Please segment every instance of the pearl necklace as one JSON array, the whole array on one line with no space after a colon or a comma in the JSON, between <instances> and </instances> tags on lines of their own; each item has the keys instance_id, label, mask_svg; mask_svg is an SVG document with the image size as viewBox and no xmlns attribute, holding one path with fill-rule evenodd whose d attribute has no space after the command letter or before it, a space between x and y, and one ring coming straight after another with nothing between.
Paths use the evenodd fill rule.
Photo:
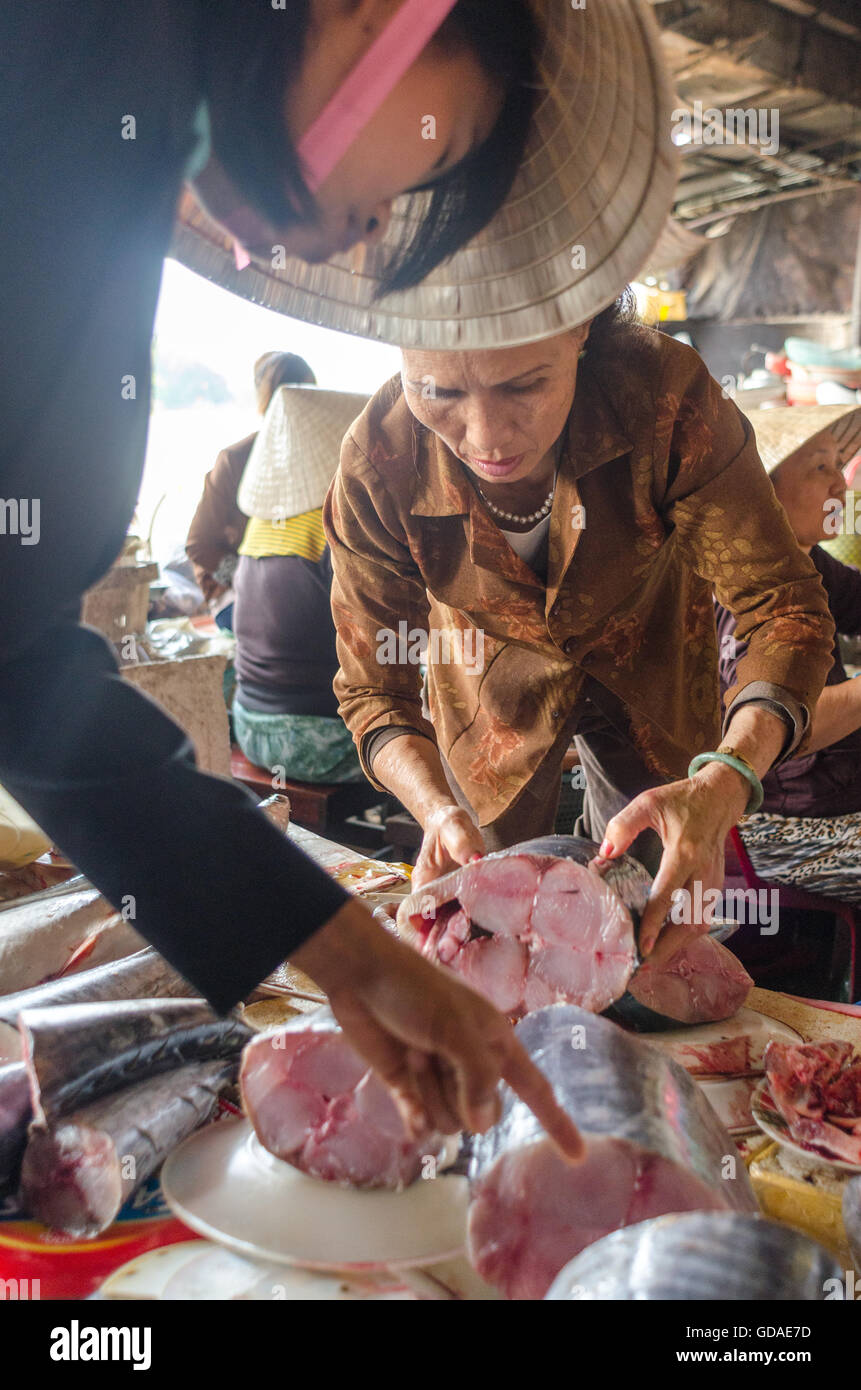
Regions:
<instances>
[{"instance_id":1,"label":"pearl necklace","mask_svg":"<svg viewBox=\"0 0 861 1390\"><path fill-rule=\"evenodd\" d=\"M476 482L476 487L480 497L491 512L498 518L519 524L537 523L545 518L551 511L554 497L556 484L554 479L554 484L541 507L531 514L523 516L505 511L495 506L486 496L480 486Z\"/></svg>"}]
</instances>

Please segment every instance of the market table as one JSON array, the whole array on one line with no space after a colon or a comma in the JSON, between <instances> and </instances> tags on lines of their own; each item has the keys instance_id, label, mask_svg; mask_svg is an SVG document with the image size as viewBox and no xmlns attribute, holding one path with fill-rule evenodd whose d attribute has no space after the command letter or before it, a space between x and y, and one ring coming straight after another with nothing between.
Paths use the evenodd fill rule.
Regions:
<instances>
[{"instance_id":1,"label":"market table","mask_svg":"<svg viewBox=\"0 0 861 1390\"><path fill-rule=\"evenodd\" d=\"M0 1277L40 1281L42 1298L155 1298L169 1286L192 1278L199 1298L225 1296L205 1291L243 1277L242 1261L189 1229L166 1208L158 1179L153 1177L126 1205L115 1224L93 1241L51 1240L44 1228L17 1211L10 1199L0 1206ZM460 1258L404 1272L319 1273L285 1266L271 1298L358 1298L380 1300L421 1298L485 1300L500 1297ZM765 1213L814 1237L838 1255L846 1269L852 1268L839 1215L840 1201L834 1183L818 1184L802 1174L781 1171L774 1159L775 1143L760 1136L738 1144ZM861 1049L861 1010L754 989L746 1001L748 1007L791 1026L807 1041L841 1037ZM288 965L255 996L248 1015L260 1023L276 1022L315 1007L322 996L316 984ZM290 839L329 873L342 866L363 865L363 855L293 824L288 832ZM387 866L367 861L370 872ZM260 1278L273 1277L265 1264ZM239 1114L225 1105L225 1115ZM376 896L390 898L391 890Z\"/></svg>"}]
</instances>

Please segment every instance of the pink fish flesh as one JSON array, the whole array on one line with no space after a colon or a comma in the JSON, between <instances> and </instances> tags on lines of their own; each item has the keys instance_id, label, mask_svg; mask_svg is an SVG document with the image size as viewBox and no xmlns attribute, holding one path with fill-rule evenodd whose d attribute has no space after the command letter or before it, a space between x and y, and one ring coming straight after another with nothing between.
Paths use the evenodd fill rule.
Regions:
<instances>
[{"instance_id":1,"label":"pink fish flesh","mask_svg":"<svg viewBox=\"0 0 861 1390\"><path fill-rule=\"evenodd\" d=\"M636 1001L657 1013L684 1024L697 1024L728 1019L741 1008L754 981L732 952L720 943L707 936L691 936L669 960L656 967L644 961L631 980L628 991Z\"/></svg>"},{"instance_id":2,"label":"pink fish flesh","mask_svg":"<svg viewBox=\"0 0 861 1390\"><path fill-rule=\"evenodd\" d=\"M403 1188L419 1177L424 1157L437 1155L444 1144L440 1135L430 1134L412 1140L388 1090L344 1038L328 1009L320 1009L292 1021L284 1027L258 1035L247 1045L242 1060L240 1083L244 1108L264 1149L313 1177L345 1186Z\"/></svg>"},{"instance_id":3,"label":"pink fish flesh","mask_svg":"<svg viewBox=\"0 0 861 1390\"><path fill-rule=\"evenodd\" d=\"M768 1089L794 1140L804 1148L813 1149L838 1160L861 1165L861 1059L855 1053L851 1043L837 1040L814 1044L796 1045L771 1041L766 1049L765 1060Z\"/></svg>"},{"instance_id":4,"label":"pink fish flesh","mask_svg":"<svg viewBox=\"0 0 861 1390\"><path fill-rule=\"evenodd\" d=\"M594 871L570 859L538 854L507 853L492 855L454 871L402 901L398 914L399 925L410 924L420 935L423 954L451 968L510 1017L517 1017L554 1002L573 1002L598 1013L624 993L636 962L633 919L621 897Z\"/></svg>"},{"instance_id":5,"label":"pink fish flesh","mask_svg":"<svg viewBox=\"0 0 861 1390\"><path fill-rule=\"evenodd\" d=\"M502 1118L490 1132L475 1138L470 1169L471 1197L468 1221L468 1253L476 1271L512 1299L542 1299L556 1275L583 1248L613 1231L671 1211L729 1209L755 1213L756 1202L742 1163L728 1177L724 1158L734 1152L732 1142L697 1085L683 1069L645 1041L575 1006L559 1004L529 1015L515 1030L532 1058L552 1083L558 1101L582 1130L588 1151L584 1163L571 1167L560 1160L525 1103L504 1087Z\"/></svg>"}]
</instances>

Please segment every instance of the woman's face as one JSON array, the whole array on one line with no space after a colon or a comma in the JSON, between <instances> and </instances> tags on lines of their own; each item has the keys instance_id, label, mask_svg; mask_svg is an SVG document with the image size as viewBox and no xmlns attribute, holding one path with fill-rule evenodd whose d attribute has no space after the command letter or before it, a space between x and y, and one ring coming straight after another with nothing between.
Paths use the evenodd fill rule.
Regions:
<instances>
[{"instance_id":1,"label":"woman's face","mask_svg":"<svg viewBox=\"0 0 861 1390\"><path fill-rule=\"evenodd\" d=\"M237 237L249 252L268 262L274 246L285 246L286 253L316 264L361 242L372 243L385 236L393 198L449 171L489 137L501 110L503 95L498 83L483 70L470 50L450 49L431 43L398 83L315 194L318 218L278 228L244 202L213 157L194 185L209 212ZM391 15L391 7L378 0L367 0L358 8L318 1L314 6L300 71L285 95L285 118L291 141L296 146Z\"/></svg>"},{"instance_id":2,"label":"woman's face","mask_svg":"<svg viewBox=\"0 0 861 1390\"><path fill-rule=\"evenodd\" d=\"M800 545L808 549L834 534L824 528L832 511L826 504L833 498L845 502L846 484L841 467L837 440L826 430L808 441L780 464L772 476L773 485Z\"/></svg>"},{"instance_id":3,"label":"woman's face","mask_svg":"<svg viewBox=\"0 0 861 1390\"><path fill-rule=\"evenodd\" d=\"M537 472L563 431L575 394L579 354L588 336L589 324L562 335L519 347L475 352L457 352L408 350L403 353L403 379L406 402L417 419L441 438L448 447L483 484L519 482Z\"/></svg>"}]
</instances>

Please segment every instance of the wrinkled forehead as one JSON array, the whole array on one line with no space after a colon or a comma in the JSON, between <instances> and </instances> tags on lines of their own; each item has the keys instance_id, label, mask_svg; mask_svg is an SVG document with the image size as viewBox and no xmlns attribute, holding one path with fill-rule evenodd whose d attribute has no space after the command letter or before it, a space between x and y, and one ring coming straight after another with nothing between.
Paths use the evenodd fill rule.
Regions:
<instances>
[{"instance_id":1,"label":"wrinkled forehead","mask_svg":"<svg viewBox=\"0 0 861 1390\"><path fill-rule=\"evenodd\" d=\"M567 364L577 355L570 332L556 337L508 348L473 351L457 351L406 349L402 351L403 372L408 379L420 381L430 375L442 389L474 390L490 388L541 370L551 370Z\"/></svg>"}]
</instances>

